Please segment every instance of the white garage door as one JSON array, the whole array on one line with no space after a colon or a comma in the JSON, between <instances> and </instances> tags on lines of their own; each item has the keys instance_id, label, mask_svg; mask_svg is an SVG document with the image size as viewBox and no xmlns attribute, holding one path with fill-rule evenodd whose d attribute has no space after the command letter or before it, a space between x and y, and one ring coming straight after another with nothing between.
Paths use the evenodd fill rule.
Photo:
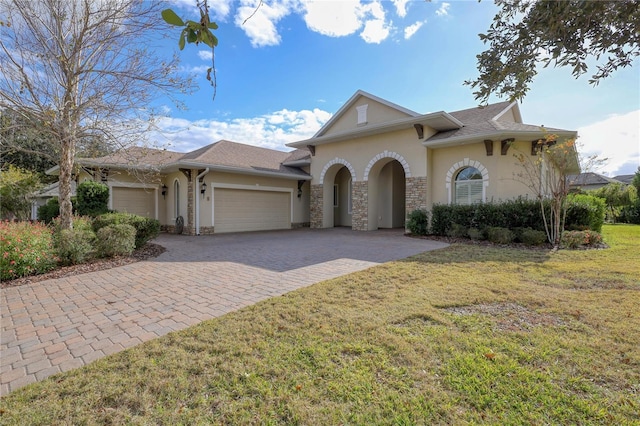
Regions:
<instances>
[{"instance_id":1,"label":"white garage door","mask_svg":"<svg viewBox=\"0 0 640 426\"><path fill-rule=\"evenodd\" d=\"M291 196L289 192L260 191L232 189L214 188L214 233L285 229L291 228L290 205Z\"/></svg>"},{"instance_id":2,"label":"white garage door","mask_svg":"<svg viewBox=\"0 0 640 426\"><path fill-rule=\"evenodd\" d=\"M155 219L155 191L151 189L112 187L112 208L119 212L126 212Z\"/></svg>"}]
</instances>

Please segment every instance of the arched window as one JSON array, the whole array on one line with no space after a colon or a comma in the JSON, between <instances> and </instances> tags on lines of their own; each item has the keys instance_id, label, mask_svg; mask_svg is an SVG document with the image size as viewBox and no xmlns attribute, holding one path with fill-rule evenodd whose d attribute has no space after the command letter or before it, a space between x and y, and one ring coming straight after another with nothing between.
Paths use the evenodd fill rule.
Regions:
<instances>
[{"instance_id":1,"label":"arched window","mask_svg":"<svg viewBox=\"0 0 640 426\"><path fill-rule=\"evenodd\" d=\"M180 214L180 185L179 180L176 179L174 182L174 208L175 218L176 218L181 215Z\"/></svg>"},{"instance_id":2,"label":"arched window","mask_svg":"<svg viewBox=\"0 0 640 426\"><path fill-rule=\"evenodd\" d=\"M483 177L481 172L477 168L468 166L462 169L458 172L455 178L454 197L454 202L457 204L469 204L483 202Z\"/></svg>"}]
</instances>

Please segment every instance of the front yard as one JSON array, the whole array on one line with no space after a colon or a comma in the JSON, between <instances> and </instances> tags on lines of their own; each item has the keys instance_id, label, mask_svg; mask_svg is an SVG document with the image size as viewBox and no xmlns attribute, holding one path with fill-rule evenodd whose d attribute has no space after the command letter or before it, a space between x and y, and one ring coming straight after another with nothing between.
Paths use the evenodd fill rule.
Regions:
<instances>
[{"instance_id":1,"label":"front yard","mask_svg":"<svg viewBox=\"0 0 640 426\"><path fill-rule=\"evenodd\" d=\"M454 424L477 423L508 424L640 424L640 226L620 225L603 228L604 239L611 249L556 252L459 244L314 285L147 343L100 360L88 366L15 391L0 400L0 424Z\"/></svg>"}]
</instances>

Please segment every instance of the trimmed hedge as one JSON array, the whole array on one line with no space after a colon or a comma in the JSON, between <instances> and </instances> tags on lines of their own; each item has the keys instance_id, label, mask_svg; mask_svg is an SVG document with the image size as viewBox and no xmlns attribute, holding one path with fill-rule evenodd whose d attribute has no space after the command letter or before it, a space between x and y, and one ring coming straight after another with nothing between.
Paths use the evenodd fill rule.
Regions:
<instances>
[{"instance_id":1,"label":"trimmed hedge","mask_svg":"<svg viewBox=\"0 0 640 426\"><path fill-rule=\"evenodd\" d=\"M429 217L428 211L420 209L416 209L410 213L407 222L407 229L414 235L427 235L428 231Z\"/></svg>"},{"instance_id":2,"label":"trimmed hedge","mask_svg":"<svg viewBox=\"0 0 640 426\"><path fill-rule=\"evenodd\" d=\"M94 257L94 245L96 236L92 229L92 223L90 217L74 216L72 220L73 222L73 230L61 229L59 218L54 219L51 225L53 229L53 239L55 249L61 264L66 265L74 265L83 263Z\"/></svg>"},{"instance_id":3,"label":"trimmed hedge","mask_svg":"<svg viewBox=\"0 0 640 426\"><path fill-rule=\"evenodd\" d=\"M128 224L114 224L103 227L97 231L97 248L98 252L101 257L110 257L122 255L130 255L135 249L136 229L132 226Z\"/></svg>"},{"instance_id":4,"label":"trimmed hedge","mask_svg":"<svg viewBox=\"0 0 640 426\"><path fill-rule=\"evenodd\" d=\"M498 227L513 230L519 240L519 230L530 229L544 232L544 223L539 201L520 198L499 203L482 203L470 205L449 205L437 204L433 206L432 211L431 234L445 236L460 235L459 230L453 228L462 227L469 229L484 230L491 227ZM603 224L605 211L603 202L599 198L587 195L575 195L567 198L568 204L565 229L589 229L599 232Z\"/></svg>"},{"instance_id":5,"label":"trimmed hedge","mask_svg":"<svg viewBox=\"0 0 640 426\"><path fill-rule=\"evenodd\" d=\"M97 233L100 229L110 225L126 224L132 226L136 229L135 248L139 248L145 245L150 240L158 236L160 231L160 224L158 220L127 213L108 213L96 217L93 222L93 230Z\"/></svg>"}]
</instances>

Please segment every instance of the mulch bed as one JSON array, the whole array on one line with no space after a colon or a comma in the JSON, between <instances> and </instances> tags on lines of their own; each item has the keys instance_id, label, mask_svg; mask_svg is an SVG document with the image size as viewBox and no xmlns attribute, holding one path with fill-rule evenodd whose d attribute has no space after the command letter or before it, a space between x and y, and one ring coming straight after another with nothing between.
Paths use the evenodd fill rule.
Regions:
<instances>
[{"instance_id":1,"label":"mulch bed","mask_svg":"<svg viewBox=\"0 0 640 426\"><path fill-rule=\"evenodd\" d=\"M0 282L0 288L5 288L19 286L38 282L51 279L63 278L86 273L104 270L154 258L167 251L164 247L153 243L147 243L146 245L136 250L129 256L121 256L105 259L96 259L83 264L61 267L52 271L39 275L25 277L7 281Z\"/></svg>"}]
</instances>

